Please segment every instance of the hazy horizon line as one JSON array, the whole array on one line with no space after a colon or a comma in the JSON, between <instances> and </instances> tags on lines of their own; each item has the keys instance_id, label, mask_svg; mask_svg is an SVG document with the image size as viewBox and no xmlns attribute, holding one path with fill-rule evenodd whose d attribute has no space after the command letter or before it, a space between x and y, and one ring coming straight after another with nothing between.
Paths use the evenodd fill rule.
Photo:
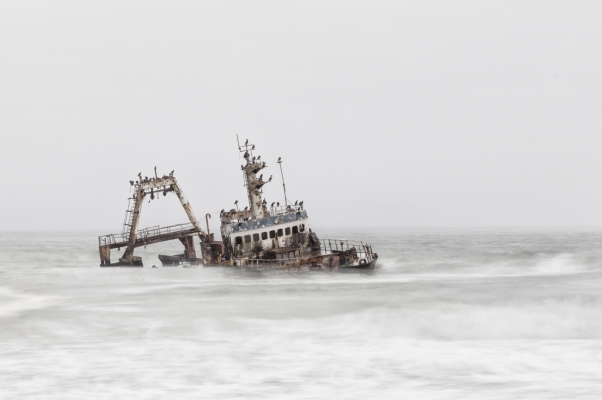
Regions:
<instances>
[{"instance_id":1,"label":"hazy horizon line","mask_svg":"<svg viewBox=\"0 0 602 400\"><path fill-rule=\"evenodd\" d=\"M336 227L330 226L322 226L312 227L315 231L324 230L346 230L353 231L362 230L372 232L377 230L388 231L449 231L453 230L464 231L479 231L490 230L509 231L513 230L520 231L532 231L585 230L589 231L594 230L598 230L602 231L602 226L596 225L537 226L517 226L491 225L489 226L400 226L396 227L390 226L340 226ZM65 232L80 233L93 233L102 235L115 234L119 233L115 229L89 228L69 228L65 229L45 228L39 229L0 229L0 233L50 233L54 232L59 233Z\"/></svg>"}]
</instances>

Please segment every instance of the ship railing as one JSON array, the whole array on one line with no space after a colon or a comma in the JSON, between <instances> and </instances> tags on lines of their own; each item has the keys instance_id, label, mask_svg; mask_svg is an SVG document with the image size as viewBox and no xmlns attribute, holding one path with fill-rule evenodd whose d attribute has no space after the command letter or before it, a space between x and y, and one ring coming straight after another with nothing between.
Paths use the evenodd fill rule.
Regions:
<instances>
[{"instance_id":1,"label":"ship railing","mask_svg":"<svg viewBox=\"0 0 602 400\"><path fill-rule=\"evenodd\" d=\"M356 255L359 260L365 259L367 263L375 259L371 246L362 241L342 239L320 239L320 244L322 252L329 254L344 251L351 251L355 250Z\"/></svg>"},{"instance_id":2,"label":"ship railing","mask_svg":"<svg viewBox=\"0 0 602 400\"><path fill-rule=\"evenodd\" d=\"M273 216L284 215L302 210L303 208L299 206L295 206L292 205L288 206L278 206L270 207L270 216Z\"/></svg>"},{"instance_id":3,"label":"ship railing","mask_svg":"<svg viewBox=\"0 0 602 400\"><path fill-rule=\"evenodd\" d=\"M186 223L169 226L164 227L158 226L149 227L138 231L137 234L137 238L143 239L171 233L191 230L195 229L194 224L190 223Z\"/></svg>"},{"instance_id":4,"label":"ship railing","mask_svg":"<svg viewBox=\"0 0 602 400\"><path fill-rule=\"evenodd\" d=\"M196 229L192 223L184 223L175 225L163 227L159 226L153 226L137 231L137 239L146 239L165 234L174 233ZM129 239L129 234L120 233L122 234L111 234L99 236L99 246L113 245L114 244L127 242Z\"/></svg>"},{"instance_id":5,"label":"ship railing","mask_svg":"<svg viewBox=\"0 0 602 400\"><path fill-rule=\"evenodd\" d=\"M99 237L99 246L105 246L114 244L119 243L127 242L128 238L129 240L129 235L123 234L125 233L122 233L118 234L111 234L100 236Z\"/></svg>"}]
</instances>

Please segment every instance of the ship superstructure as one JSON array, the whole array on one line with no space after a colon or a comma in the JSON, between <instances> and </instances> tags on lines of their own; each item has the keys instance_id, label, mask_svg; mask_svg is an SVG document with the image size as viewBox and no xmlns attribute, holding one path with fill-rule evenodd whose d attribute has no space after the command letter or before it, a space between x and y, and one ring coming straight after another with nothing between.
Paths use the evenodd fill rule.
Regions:
<instances>
[{"instance_id":1,"label":"ship superstructure","mask_svg":"<svg viewBox=\"0 0 602 400\"><path fill-rule=\"evenodd\" d=\"M225 247L225 258L236 260L237 264L243 264L252 259L266 259L299 257L308 253L311 248L319 248L319 242L317 236L311 232L307 213L304 209L303 203L285 204L273 203L268 207L266 200L262 198L264 185L271 182L271 176L268 181L263 180L263 175L256 176L268 165L259 157L255 157L253 153L255 146L247 143L239 147L239 151L243 154L246 164L241 166L244 178L249 204L244 210L232 209L228 211L222 211L220 216L222 237Z\"/></svg>"}]
</instances>

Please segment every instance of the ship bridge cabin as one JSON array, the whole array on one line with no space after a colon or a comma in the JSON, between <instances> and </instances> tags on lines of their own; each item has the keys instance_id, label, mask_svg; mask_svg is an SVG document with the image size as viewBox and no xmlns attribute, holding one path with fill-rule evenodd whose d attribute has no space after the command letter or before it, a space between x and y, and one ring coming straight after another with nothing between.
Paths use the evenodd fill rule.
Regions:
<instances>
[{"instance_id":1,"label":"ship bridge cabin","mask_svg":"<svg viewBox=\"0 0 602 400\"><path fill-rule=\"evenodd\" d=\"M299 207L291 207L280 211L274 207L267 216L259 219L237 220L232 221L230 215L236 216L236 210L223 214L221 232L228 258L260 258L264 259L277 258L293 258L305 253L312 247L307 212Z\"/></svg>"}]
</instances>

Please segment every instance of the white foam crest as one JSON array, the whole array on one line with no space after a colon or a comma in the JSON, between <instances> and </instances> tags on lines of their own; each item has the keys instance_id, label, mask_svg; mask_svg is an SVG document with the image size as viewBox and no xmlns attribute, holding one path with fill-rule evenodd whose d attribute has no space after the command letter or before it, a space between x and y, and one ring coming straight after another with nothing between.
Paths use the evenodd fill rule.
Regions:
<instances>
[{"instance_id":1,"label":"white foam crest","mask_svg":"<svg viewBox=\"0 0 602 400\"><path fill-rule=\"evenodd\" d=\"M0 318L19 316L28 311L45 309L59 303L60 296L55 296L37 295L18 293L8 288L0 288Z\"/></svg>"},{"instance_id":2,"label":"white foam crest","mask_svg":"<svg viewBox=\"0 0 602 400\"><path fill-rule=\"evenodd\" d=\"M508 340L531 339L559 340L568 339L602 339L602 319L599 318L600 304L596 302L589 302L577 297L572 299L556 300L548 300L541 303L526 301L507 304L496 304L480 305L457 303L446 303L432 304L428 308L408 307L383 306L353 314L331 317L328 322L330 333L334 335L342 334L351 336L380 337L392 337L414 339L453 340Z\"/></svg>"},{"instance_id":3,"label":"white foam crest","mask_svg":"<svg viewBox=\"0 0 602 400\"><path fill-rule=\"evenodd\" d=\"M416 277L422 276L427 277L447 277L451 278L474 277L517 276L547 276L576 274L595 271L596 269L581 262L571 254L558 254L549 257L533 260L511 260L484 262L479 263L468 260L461 262L451 262L439 267L434 267L428 263L423 263L424 269L412 262L401 258L390 258L377 261L380 268L384 271L400 272L407 277L411 276Z\"/></svg>"}]
</instances>

